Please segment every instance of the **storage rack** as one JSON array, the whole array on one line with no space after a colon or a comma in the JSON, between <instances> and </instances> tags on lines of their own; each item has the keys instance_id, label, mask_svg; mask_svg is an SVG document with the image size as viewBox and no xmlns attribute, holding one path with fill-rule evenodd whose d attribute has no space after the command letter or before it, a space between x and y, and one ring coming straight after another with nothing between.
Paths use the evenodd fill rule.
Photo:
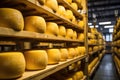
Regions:
<instances>
[{"instance_id":1,"label":"storage rack","mask_svg":"<svg viewBox=\"0 0 120 80\"><path fill-rule=\"evenodd\" d=\"M120 28L120 18L117 19L116 24L114 25L114 31L113 31L113 42L112 42L113 59L114 59L114 62L116 66L116 69L117 69L119 75L120 75L120 65L119 65L120 64L120 52L119 52L119 49L120 49L119 43L120 43L120 36L119 36L119 33L120 33L119 28ZM120 76L119 77L120 77Z\"/></svg>"},{"instance_id":2,"label":"storage rack","mask_svg":"<svg viewBox=\"0 0 120 80\"><path fill-rule=\"evenodd\" d=\"M90 40L90 39L96 39L97 42L94 42L94 43L88 43L88 48L92 47L92 49L93 49L93 47L97 46L98 48L97 50L88 51L88 54L89 54L89 64L91 64L93 60L93 62L96 57L98 57L98 60L90 71L89 73L89 78L91 78L94 72L94 73L98 66L99 66L100 62L104 55L105 52L104 48L105 49L104 39L99 37L100 33L98 34L98 33L91 33L91 29L89 27L88 40ZM90 35L94 35L95 36L95 38L92 38ZM101 43L99 41L101 39L102 41ZM102 46L101 48L100 46ZM89 35L89 34L91 34ZM101 35L102 35L102 34ZM101 56L100 56L101 55ZM89 67L88 68L89 68Z\"/></svg>"},{"instance_id":3,"label":"storage rack","mask_svg":"<svg viewBox=\"0 0 120 80\"><path fill-rule=\"evenodd\" d=\"M16 43L11 45L19 46L17 45L21 46L20 47L14 50L21 50L28 49L33 46L30 45L31 43L34 43L34 41L41 42L54 43L52 44L60 43L60 44L63 43L63 46L67 47L69 46L73 46L72 44L77 43L77 44L73 45L75 46L82 45L86 47L87 50L87 13L83 14L84 18L81 15L81 14L76 11L64 0L58 0L59 3L64 5L73 11L74 15L81 19L83 18L86 24L84 29L80 29L79 26L69 21L63 17L62 17L57 14L50 11L46 8L43 6L34 4L31 2L27 0L5 0L0 2L0 7L5 7L14 8L19 10L23 13L23 17L24 16L36 15L44 17L46 21L51 21L55 22L59 25L63 25L67 28L72 28L72 29L77 31L78 32L84 32L85 37L85 41L82 42L78 40L74 40L62 38L50 36L38 33L33 32L23 31L17 32L11 29L0 27L0 40L2 41L6 41L6 43L0 45L6 45L7 43L8 47L10 44L7 42L11 41ZM21 78L18 78L18 80L22 80L20 79L27 80L39 80L44 78L64 68L77 61L88 58L87 57L87 52L86 50L86 54L82 56L77 57L73 59L70 59L64 62L60 62L59 64L47 66L47 68L43 70L37 71L26 71ZM85 7L84 9L83 7L83 12L87 12ZM85 70L87 70L87 65L85 65ZM52 48L54 47L53 44L52 47L50 46L47 47ZM83 80L85 80L86 76L84 76ZM68 45L70 42L71 44L72 45ZM28 43L29 45L27 45L25 44ZM87 76L87 72L85 72L86 74ZM28 12L30 13L27 13Z\"/></svg>"}]
</instances>

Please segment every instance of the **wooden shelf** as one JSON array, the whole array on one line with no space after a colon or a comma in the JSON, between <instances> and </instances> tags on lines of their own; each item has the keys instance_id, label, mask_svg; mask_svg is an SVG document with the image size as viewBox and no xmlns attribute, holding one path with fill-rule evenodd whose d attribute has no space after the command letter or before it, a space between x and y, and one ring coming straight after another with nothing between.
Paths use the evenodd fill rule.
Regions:
<instances>
[{"instance_id":1,"label":"wooden shelf","mask_svg":"<svg viewBox=\"0 0 120 80\"><path fill-rule=\"evenodd\" d=\"M115 52L114 52L116 56L120 59L120 54Z\"/></svg>"},{"instance_id":2,"label":"wooden shelf","mask_svg":"<svg viewBox=\"0 0 120 80\"><path fill-rule=\"evenodd\" d=\"M63 5L65 5L63 6L71 10L72 10L72 11L76 17L77 18L82 19L83 18L81 14L74 9L73 9L69 3L64 0L57 0L58 2L59 3Z\"/></svg>"},{"instance_id":3,"label":"wooden shelf","mask_svg":"<svg viewBox=\"0 0 120 80\"><path fill-rule=\"evenodd\" d=\"M16 41L20 40L20 41L24 40L22 41L34 41L49 42L59 43L62 42L68 42L81 43L85 43L78 40L76 40L61 38L60 36L60 38L55 36L51 36L39 33L26 31L15 31L12 29L8 28L0 27L0 39L2 40L6 40L9 41L7 40L11 41L15 40Z\"/></svg>"},{"instance_id":4,"label":"wooden shelf","mask_svg":"<svg viewBox=\"0 0 120 80\"><path fill-rule=\"evenodd\" d=\"M80 80L86 80L87 76L85 76Z\"/></svg>"},{"instance_id":5,"label":"wooden shelf","mask_svg":"<svg viewBox=\"0 0 120 80\"><path fill-rule=\"evenodd\" d=\"M120 68L119 68L117 63L114 59L115 65L117 70L119 75L120 75Z\"/></svg>"},{"instance_id":6,"label":"wooden shelf","mask_svg":"<svg viewBox=\"0 0 120 80\"><path fill-rule=\"evenodd\" d=\"M17 44L14 42L12 42L0 41L0 46L3 46L1 45L6 46L15 46Z\"/></svg>"},{"instance_id":7,"label":"wooden shelf","mask_svg":"<svg viewBox=\"0 0 120 80\"><path fill-rule=\"evenodd\" d=\"M44 78L62 69L70 65L71 64L83 59L86 58L86 55L82 56L79 56L75 58L71 59L66 60L68 61L63 62L59 62L59 64L53 65L49 65L46 67L47 68L39 71L26 71L21 78L16 79L19 80L38 80L39 78L39 80Z\"/></svg>"},{"instance_id":8,"label":"wooden shelf","mask_svg":"<svg viewBox=\"0 0 120 80\"><path fill-rule=\"evenodd\" d=\"M98 44L88 44L88 46L98 46Z\"/></svg>"},{"instance_id":9,"label":"wooden shelf","mask_svg":"<svg viewBox=\"0 0 120 80\"><path fill-rule=\"evenodd\" d=\"M100 61L98 61L95 66L94 66L89 74L89 76L90 78L97 67L99 65Z\"/></svg>"},{"instance_id":10,"label":"wooden shelf","mask_svg":"<svg viewBox=\"0 0 120 80\"><path fill-rule=\"evenodd\" d=\"M96 51L89 52L89 55L92 55L98 52L100 50L96 50Z\"/></svg>"},{"instance_id":11,"label":"wooden shelf","mask_svg":"<svg viewBox=\"0 0 120 80\"><path fill-rule=\"evenodd\" d=\"M23 14L23 16L27 16L36 15L44 17L46 21L51 21L55 22L59 25L63 25L67 28L71 28L77 31L78 32L84 31L84 30L80 28L77 24L75 24L63 17L62 17L55 13L50 11L45 7L41 5L37 6L39 5L34 4L31 2L27 0L3 0L5 1L1 1L0 6L1 7L7 7L14 8L20 10ZM80 17L80 14L79 15Z\"/></svg>"}]
</instances>

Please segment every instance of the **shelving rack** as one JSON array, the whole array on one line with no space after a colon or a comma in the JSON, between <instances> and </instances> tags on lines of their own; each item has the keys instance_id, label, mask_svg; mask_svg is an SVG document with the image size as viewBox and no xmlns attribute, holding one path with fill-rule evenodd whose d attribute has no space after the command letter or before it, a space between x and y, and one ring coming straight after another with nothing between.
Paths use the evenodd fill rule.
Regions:
<instances>
[{"instance_id":1,"label":"shelving rack","mask_svg":"<svg viewBox=\"0 0 120 80\"><path fill-rule=\"evenodd\" d=\"M14 8L21 11L24 17L29 16L35 15L40 16L42 16L47 21L52 21L58 24L58 25L62 25L66 27L67 28L71 28L76 31L84 33L85 37L85 40L82 42L78 40L75 40L62 38L50 36L44 34L36 33L37 32L22 31L18 32L11 29L6 28L2 27L0 27L0 40L2 41L6 41L6 43L2 44L1 42L1 45L10 45L8 42L9 41L15 42L15 44L12 43L11 45L14 45L18 46L19 44L19 49L16 50L20 51L26 49L26 45L27 46L27 50L28 49L33 46L31 45L27 45L25 44L27 43L32 44L30 43L39 42L44 42L56 44L56 43L63 44L63 46L67 47L70 46L78 46L80 45L85 46L86 50L86 54L82 56L77 57L72 59L70 59L64 62L60 62L59 64L53 65L48 65L46 69L38 71L27 71L23 74L24 75L16 80L40 80L62 69L68 66L73 63L84 59L85 61L84 72L86 76L84 76L82 80L86 80L88 78L87 69L88 48L87 39L87 25L88 21L87 20L88 16L87 11L87 2L86 0L82 1L85 3L82 5L86 6L84 7L80 5L79 4L79 8L82 8L84 13L82 15L71 7L65 0L57 0L59 4L61 4L73 11L74 14L77 18L82 19L84 20L85 24L84 29L82 29L77 25L73 23L65 18L55 13L50 11L45 7L41 5L37 5L33 3L28 0L5 0L0 2L0 8L6 8L4 7ZM52 48L55 46L50 46L48 47ZM67 45L70 43L71 43L71 45ZM72 0L74 1L76 0Z\"/></svg>"},{"instance_id":2,"label":"shelving rack","mask_svg":"<svg viewBox=\"0 0 120 80\"><path fill-rule=\"evenodd\" d=\"M120 51L119 53L120 45L119 47L120 39L120 35L119 37L120 30L119 32L120 24L120 19L119 17L116 21L116 24L114 26L113 36L112 49L114 62L119 75L120 78L120 64L119 66L120 62Z\"/></svg>"}]
</instances>

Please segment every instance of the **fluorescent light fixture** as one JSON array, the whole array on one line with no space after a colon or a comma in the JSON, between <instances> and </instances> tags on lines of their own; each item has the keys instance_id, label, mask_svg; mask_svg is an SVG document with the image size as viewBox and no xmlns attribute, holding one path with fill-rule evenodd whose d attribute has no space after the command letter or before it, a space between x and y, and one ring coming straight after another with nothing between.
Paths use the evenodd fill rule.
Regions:
<instances>
[{"instance_id":1,"label":"fluorescent light fixture","mask_svg":"<svg viewBox=\"0 0 120 80\"><path fill-rule=\"evenodd\" d=\"M91 24L90 28L94 28L93 24L92 26ZM95 27L98 28L100 26L96 25Z\"/></svg>"},{"instance_id":2,"label":"fluorescent light fixture","mask_svg":"<svg viewBox=\"0 0 120 80\"><path fill-rule=\"evenodd\" d=\"M109 22L99 22L99 25L102 25L111 24L111 21L107 21Z\"/></svg>"},{"instance_id":3,"label":"fluorescent light fixture","mask_svg":"<svg viewBox=\"0 0 120 80\"><path fill-rule=\"evenodd\" d=\"M115 26L111 25L107 25L109 26L104 26L104 28L113 28Z\"/></svg>"},{"instance_id":4,"label":"fluorescent light fixture","mask_svg":"<svg viewBox=\"0 0 120 80\"><path fill-rule=\"evenodd\" d=\"M92 23L88 23L89 26L93 24Z\"/></svg>"},{"instance_id":5,"label":"fluorescent light fixture","mask_svg":"<svg viewBox=\"0 0 120 80\"><path fill-rule=\"evenodd\" d=\"M94 28L93 24L92 26L91 24L90 28Z\"/></svg>"},{"instance_id":6,"label":"fluorescent light fixture","mask_svg":"<svg viewBox=\"0 0 120 80\"><path fill-rule=\"evenodd\" d=\"M113 32L113 28L108 30L110 31L108 32Z\"/></svg>"}]
</instances>

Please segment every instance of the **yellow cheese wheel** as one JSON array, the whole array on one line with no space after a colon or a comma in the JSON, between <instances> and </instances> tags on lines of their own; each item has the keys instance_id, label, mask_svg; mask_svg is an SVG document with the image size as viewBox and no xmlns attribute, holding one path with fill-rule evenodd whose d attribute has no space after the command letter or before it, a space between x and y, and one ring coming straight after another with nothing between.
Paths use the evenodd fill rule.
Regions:
<instances>
[{"instance_id":1,"label":"yellow cheese wheel","mask_svg":"<svg viewBox=\"0 0 120 80\"><path fill-rule=\"evenodd\" d=\"M66 13L65 7L61 5L59 5L57 11L55 12L61 16L65 16L65 11Z\"/></svg>"},{"instance_id":2,"label":"yellow cheese wheel","mask_svg":"<svg viewBox=\"0 0 120 80\"><path fill-rule=\"evenodd\" d=\"M78 47L79 53L80 55L84 55L86 50L85 51L85 47L84 46L80 46Z\"/></svg>"},{"instance_id":3,"label":"yellow cheese wheel","mask_svg":"<svg viewBox=\"0 0 120 80\"><path fill-rule=\"evenodd\" d=\"M66 29L66 38L68 39L72 39L73 35L73 30L71 29Z\"/></svg>"},{"instance_id":4,"label":"yellow cheese wheel","mask_svg":"<svg viewBox=\"0 0 120 80\"><path fill-rule=\"evenodd\" d=\"M46 23L44 19L45 18L43 18L39 16L29 16L25 18L25 30L28 31L36 32L40 33L44 33L46 30Z\"/></svg>"},{"instance_id":5,"label":"yellow cheese wheel","mask_svg":"<svg viewBox=\"0 0 120 80\"><path fill-rule=\"evenodd\" d=\"M89 64L88 69L90 68L91 69L95 66L98 60L98 57L97 57Z\"/></svg>"},{"instance_id":6,"label":"yellow cheese wheel","mask_svg":"<svg viewBox=\"0 0 120 80\"><path fill-rule=\"evenodd\" d=\"M68 50L65 48L61 48L60 51L61 55L61 59L59 60L63 61L66 61L68 58Z\"/></svg>"},{"instance_id":7,"label":"yellow cheese wheel","mask_svg":"<svg viewBox=\"0 0 120 80\"><path fill-rule=\"evenodd\" d=\"M68 79L64 79L67 80L74 80L71 78L66 78Z\"/></svg>"},{"instance_id":8,"label":"yellow cheese wheel","mask_svg":"<svg viewBox=\"0 0 120 80\"><path fill-rule=\"evenodd\" d=\"M79 71L75 73L77 80L78 80L82 79L84 75L82 71Z\"/></svg>"},{"instance_id":9,"label":"yellow cheese wheel","mask_svg":"<svg viewBox=\"0 0 120 80\"><path fill-rule=\"evenodd\" d=\"M1 80L5 79L9 79L16 78L22 76L23 72L24 74L25 68L25 60L23 54L20 52L4 52L0 53L0 78Z\"/></svg>"},{"instance_id":10,"label":"yellow cheese wheel","mask_svg":"<svg viewBox=\"0 0 120 80\"><path fill-rule=\"evenodd\" d=\"M59 26L59 35L57 36L61 37L65 37L66 35L66 30L64 26Z\"/></svg>"},{"instance_id":11,"label":"yellow cheese wheel","mask_svg":"<svg viewBox=\"0 0 120 80\"><path fill-rule=\"evenodd\" d=\"M75 57L75 49L73 48L68 48L68 58L70 59Z\"/></svg>"},{"instance_id":12,"label":"yellow cheese wheel","mask_svg":"<svg viewBox=\"0 0 120 80\"><path fill-rule=\"evenodd\" d=\"M58 4L57 0L46 0L45 5L52 9L52 10L56 12L58 8Z\"/></svg>"},{"instance_id":13,"label":"yellow cheese wheel","mask_svg":"<svg viewBox=\"0 0 120 80\"><path fill-rule=\"evenodd\" d=\"M46 68L48 62L48 58L47 54L45 50L31 50L29 51L25 51L24 54L26 62L26 69L29 70L37 70Z\"/></svg>"},{"instance_id":14,"label":"yellow cheese wheel","mask_svg":"<svg viewBox=\"0 0 120 80\"><path fill-rule=\"evenodd\" d=\"M77 38L77 32L75 31L73 31L73 39L76 40Z\"/></svg>"},{"instance_id":15,"label":"yellow cheese wheel","mask_svg":"<svg viewBox=\"0 0 120 80\"><path fill-rule=\"evenodd\" d=\"M17 31L19 31L23 30L24 26L24 20L21 12L15 9L9 8L0 8L0 27L4 27L11 28Z\"/></svg>"},{"instance_id":16,"label":"yellow cheese wheel","mask_svg":"<svg viewBox=\"0 0 120 80\"><path fill-rule=\"evenodd\" d=\"M46 1L47 0L38 0L41 5L44 5Z\"/></svg>"},{"instance_id":17,"label":"yellow cheese wheel","mask_svg":"<svg viewBox=\"0 0 120 80\"><path fill-rule=\"evenodd\" d=\"M58 49L47 49L48 59L48 64L55 64L59 63L61 57L60 52L60 50Z\"/></svg>"},{"instance_id":18,"label":"yellow cheese wheel","mask_svg":"<svg viewBox=\"0 0 120 80\"><path fill-rule=\"evenodd\" d=\"M72 20L73 18L73 12L70 10L66 10L65 14L65 18L69 20Z\"/></svg>"},{"instance_id":19,"label":"yellow cheese wheel","mask_svg":"<svg viewBox=\"0 0 120 80\"><path fill-rule=\"evenodd\" d=\"M76 26L78 22L75 16L73 16L72 19L72 23L76 24Z\"/></svg>"},{"instance_id":20,"label":"yellow cheese wheel","mask_svg":"<svg viewBox=\"0 0 120 80\"><path fill-rule=\"evenodd\" d=\"M78 9L78 5L77 4L73 2L72 4L71 2L71 7L77 11Z\"/></svg>"},{"instance_id":21,"label":"yellow cheese wheel","mask_svg":"<svg viewBox=\"0 0 120 80\"><path fill-rule=\"evenodd\" d=\"M79 33L78 36L78 40L80 41L84 41L85 37L84 39L84 34L83 33Z\"/></svg>"},{"instance_id":22,"label":"yellow cheese wheel","mask_svg":"<svg viewBox=\"0 0 120 80\"><path fill-rule=\"evenodd\" d=\"M89 47L88 50L90 52L94 51L93 50L92 47Z\"/></svg>"},{"instance_id":23,"label":"yellow cheese wheel","mask_svg":"<svg viewBox=\"0 0 120 80\"><path fill-rule=\"evenodd\" d=\"M75 49L76 53L75 56L79 56L79 51L77 47Z\"/></svg>"},{"instance_id":24,"label":"yellow cheese wheel","mask_svg":"<svg viewBox=\"0 0 120 80\"><path fill-rule=\"evenodd\" d=\"M84 22L85 21L81 20L78 22L78 26L82 29L84 29Z\"/></svg>"},{"instance_id":25,"label":"yellow cheese wheel","mask_svg":"<svg viewBox=\"0 0 120 80\"><path fill-rule=\"evenodd\" d=\"M82 0L76 0L76 3L77 1L80 5L82 2Z\"/></svg>"},{"instance_id":26,"label":"yellow cheese wheel","mask_svg":"<svg viewBox=\"0 0 120 80\"><path fill-rule=\"evenodd\" d=\"M57 36L59 32L59 29L57 24L53 22L47 22L46 31L45 33L52 36Z\"/></svg>"},{"instance_id":27,"label":"yellow cheese wheel","mask_svg":"<svg viewBox=\"0 0 120 80\"><path fill-rule=\"evenodd\" d=\"M65 0L69 3L72 3L72 0Z\"/></svg>"},{"instance_id":28,"label":"yellow cheese wheel","mask_svg":"<svg viewBox=\"0 0 120 80\"><path fill-rule=\"evenodd\" d=\"M54 13L52 9L45 5L43 5L44 8L53 13Z\"/></svg>"}]
</instances>

